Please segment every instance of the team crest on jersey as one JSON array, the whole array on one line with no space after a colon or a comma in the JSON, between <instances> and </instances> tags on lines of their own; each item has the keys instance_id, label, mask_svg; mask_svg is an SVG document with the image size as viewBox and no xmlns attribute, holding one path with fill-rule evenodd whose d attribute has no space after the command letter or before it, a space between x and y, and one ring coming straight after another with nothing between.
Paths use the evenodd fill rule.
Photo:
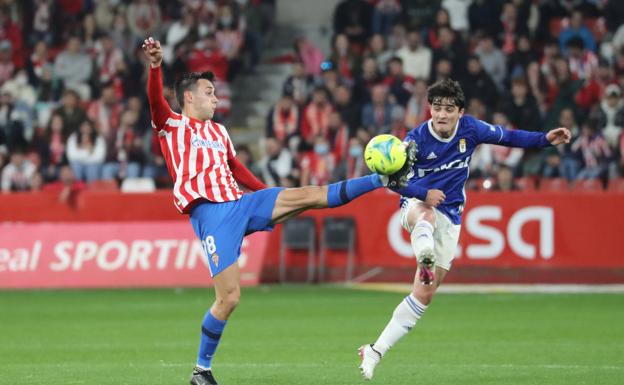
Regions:
<instances>
[{"instance_id":1,"label":"team crest on jersey","mask_svg":"<svg viewBox=\"0 0 624 385\"><path fill-rule=\"evenodd\" d=\"M459 143L458 148L460 153L465 153L466 151L466 140L463 138L462 137L459 141Z\"/></svg>"},{"instance_id":2,"label":"team crest on jersey","mask_svg":"<svg viewBox=\"0 0 624 385\"><path fill-rule=\"evenodd\" d=\"M219 256L216 252L212 254L211 258L215 267L218 267L219 261Z\"/></svg>"}]
</instances>

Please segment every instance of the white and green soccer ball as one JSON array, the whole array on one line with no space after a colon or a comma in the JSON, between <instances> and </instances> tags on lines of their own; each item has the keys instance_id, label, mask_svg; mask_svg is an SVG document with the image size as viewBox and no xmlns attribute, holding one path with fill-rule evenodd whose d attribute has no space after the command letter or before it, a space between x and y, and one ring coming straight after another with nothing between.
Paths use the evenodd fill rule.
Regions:
<instances>
[{"instance_id":1,"label":"white and green soccer ball","mask_svg":"<svg viewBox=\"0 0 624 385\"><path fill-rule=\"evenodd\" d=\"M394 174L402 168L406 161L406 153L405 146L399 138L389 134L382 134L374 137L369 141L365 149L364 156L365 162L367 166L371 171L379 174L388 175Z\"/></svg>"}]
</instances>

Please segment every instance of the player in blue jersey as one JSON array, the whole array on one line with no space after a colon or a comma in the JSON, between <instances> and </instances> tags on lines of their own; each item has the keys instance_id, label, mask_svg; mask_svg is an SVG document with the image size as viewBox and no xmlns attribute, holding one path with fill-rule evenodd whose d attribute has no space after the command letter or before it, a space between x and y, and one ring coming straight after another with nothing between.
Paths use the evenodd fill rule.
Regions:
<instances>
[{"instance_id":1,"label":"player in blue jersey","mask_svg":"<svg viewBox=\"0 0 624 385\"><path fill-rule=\"evenodd\" d=\"M363 377L371 380L375 368L389 348L412 329L426 310L440 284L450 269L459 238L462 214L466 200L464 186L469 174L469 164L472 153L479 144L486 143L514 147L543 147L570 142L571 133L567 128L556 128L547 133L516 130L508 130L501 126L488 123L464 114L465 98L460 85L455 81L448 79L436 83L428 89L428 101L431 106L431 119L408 132L405 142L416 142L418 150L418 158L412 167L412 175L407 186L396 190L401 196L401 217L403 227L410 233L411 243L418 265L412 291L395 309L391 319L375 343L360 347L359 352L362 359L360 367Z\"/></svg>"}]
</instances>

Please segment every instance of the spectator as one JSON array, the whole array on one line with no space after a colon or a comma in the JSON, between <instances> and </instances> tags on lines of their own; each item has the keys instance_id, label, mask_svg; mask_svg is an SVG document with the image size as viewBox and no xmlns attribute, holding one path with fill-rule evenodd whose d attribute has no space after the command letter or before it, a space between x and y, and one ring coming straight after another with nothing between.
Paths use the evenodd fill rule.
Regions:
<instances>
[{"instance_id":1,"label":"spectator","mask_svg":"<svg viewBox=\"0 0 624 385\"><path fill-rule=\"evenodd\" d=\"M518 186L515 184L513 172L512 168L502 165L498 167L494 184L491 189L494 191L499 191L504 192L515 191L519 190Z\"/></svg>"},{"instance_id":2,"label":"spectator","mask_svg":"<svg viewBox=\"0 0 624 385\"><path fill-rule=\"evenodd\" d=\"M422 38L417 30L410 30L407 35L407 44L402 47L396 52L396 56L400 58L402 61L405 74L413 78L429 78L431 74L432 56L431 50L422 44Z\"/></svg>"},{"instance_id":3,"label":"spectator","mask_svg":"<svg viewBox=\"0 0 624 385\"><path fill-rule=\"evenodd\" d=\"M341 180L359 177L370 173L364 161L363 152L363 147L361 141L357 138L352 138L349 140L348 151L345 158L340 161L336 168L334 178L336 180Z\"/></svg>"},{"instance_id":4,"label":"spectator","mask_svg":"<svg viewBox=\"0 0 624 385\"><path fill-rule=\"evenodd\" d=\"M314 76L319 74L321 70L321 64L324 58L323 52L310 41L303 37L300 37L295 40L294 46L297 59L302 62L304 66L305 74Z\"/></svg>"},{"instance_id":5,"label":"spectator","mask_svg":"<svg viewBox=\"0 0 624 385\"><path fill-rule=\"evenodd\" d=\"M363 47L366 41L371 34L372 5L363 0L343 0L336 6L333 19L334 34L345 34L348 38L350 42Z\"/></svg>"},{"instance_id":6,"label":"spectator","mask_svg":"<svg viewBox=\"0 0 624 385\"><path fill-rule=\"evenodd\" d=\"M374 34L369 41L368 47L365 52L365 56L374 58L376 60L378 68L386 68L387 63L393 56L393 52L386 47L386 42L384 36L379 34Z\"/></svg>"},{"instance_id":7,"label":"spectator","mask_svg":"<svg viewBox=\"0 0 624 385\"><path fill-rule=\"evenodd\" d=\"M72 168L68 165L60 166L59 181L44 185L41 191L54 193L58 194L58 198L59 202L67 204L74 205L77 195L87 187L84 182L77 180Z\"/></svg>"},{"instance_id":8,"label":"spectator","mask_svg":"<svg viewBox=\"0 0 624 385\"><path fill-rule=\"evenodd\" d=\"M538 56L534 51L528 35L520 35L516 37L515 50L508 55L507 69L507 73L510 78L521 74L526 76L527 69L529 64L538 60Z\"/></svg>"},{"instance_id":9,"label":"spectator","mask_svg":"<svg viewBox=\"0 0 624 385\"><path fill-rule=\"evenodd\" d=\"M433 54L433 63L432 65L435 70L439 70L438 64L443 60L447 60L450 65L450 69L449 76L451 76L455 79L464 79L465 73L465 61L468 54L465 46L460 36L448 27L444 26L438 27L437 38L439 47L434 49ZM430 79L438 78L439 73L431 74ZM448 65L444 63L443 67L448 67Z\"/></svg>"},{"instance_id":10,"label":"spectator","mask_svg":"<svg viewBox=\"0 0 624 385\"><path fill-rule=\"evenodd\" d=\"M413 87L414 87L415 79L405 74L403 68L403 63L401 59L397 57L393 57L388 63L387 75L384 80L384 84L388 87L390 94L395 102L402 106L406 105L411 95Z\"/></svg>"},{"instance_id":11,"label":"spectator","mask_svg":"<svg viewBox=\"0 0 624 385\"><path fill-rule=\"evenodd\" d=\"M22 31L18 25L12 21L10 16L11 12L8 6L2 5L4 6L0 6L0 41L6 41L10 42L11 51L10 55L12 63L14 64L15 68L23 68L24 64L24 59Z\"/></svg>"},{"instance_id":12,"label":"spectator","mask_svg":"<svg viewBox=\"0 0 624 385\"><path fill-rule=\"evenodd\" d=\"M201 72L212 71L219 81L227 81L230 77L229 73L230 69L230 63L226 54L222 51L218 42L214 34L209 34L193 46L186 59L186 66L189 72Z\"/></svg>"},{"instance_id":13,"label":"spectator","mask_svg":"<svg viewBox=\"0 0 624 385\"><path fill-rule=\"evenodd\" d=\"M580 152L572 149L572 144L571 144L561 145L546 152L546 160L543 172L543 176L548 178L557 177L565 177L569 182L576 179L582 164L582 160ZM558 126L568 128L572 135L572 143L579 137L580 130L577 125L573 110L569 108L564 108L560 113Z\"/></svg>"},{"instance_id":14,"label":"spectator","mask_svg":"<svg viewBox=\"0 0 624 385\"><path fill-rule=\"evenodd\" d=\"M360 57L353 49L350 45L347 36L344 34L339 34L335 36L332 46L332 52L329 59L335 64L337 72L343 77L351 80L356 74L360 72Z\"/></svg>"},{"instance_id":15,"label":"spectator","mask_svg":"<svg viewBox=\"0 0 624 385\"><path fill-rule=\"evenodd\" d=\"M363 60L362 73L360 77L356 79L353 88L353 99L360 104L363 104L369 102L371 98L371 93L372 87L383 82L383 77L377 65L377 61L370 57Z\"/></svg>"},{"instance_id":16,"label":"spectator","mask_svg":"<svg viewBox=\"0 0 624 385\"><path fill-rule=\"evenodd\" d=\"M345 85L341 85L336 88L334 95L335 107L342 119L347 125L350 137L354 136L357 130L360 126L361 118L361 107L357 102L353 100L350 88Z\"/></svg>"},{"instance_id":17,"label":"spectator","mask_svg":"<svg viewBox=\"0 0 624 385\"><path fill-rule=\"evenodd\" d=\"M27 131L30 126L30 111L27 106L15 100L11 90L7 87L3 86L0 90L0 145L5 145L9 151L19 148L25 148L30 135L26 135Z\"/></svg>"},{"instance_id":18,"label":"spectator","mask_svg":"<svg viewBox=\"0 0 624 385\"><path fill-rule=\"evenodd\" d=\"M323 87L318 87L313 91L312 100L306 106L303 111L301 127L302 143L299 150L307 151L312 150L317 137L327 138L329 133L329 116L335 110L329 99L328 91Z\"/></svg>"},{"instance_id":19,"label":"spectator","mask_svg":"<svg viewBox=\"0 0 624 385\"><path fill-rule=\"evenodd\" d=\"M485 71L491 76L499 91L502 91L504 86L504 81L506 77L506 59L502 51L495 45L494 38L490 35L483 35L478 43L475 53L479 58Z\"/></svg>"},{"instance_id":20,"label":"spectator","mask_svg":"<svg viewBox=\"0 0 624 385\"><path fill-rule=\"evenodd\" d=\"M442 5L443 9L447 11L449 17L450 27L454 30L464 35L467 33L469 28L468 11L471 1L461 0L442 0Z\"/></svg>"},{"instance_id":21,"label":"spectator","mask_svg":"<svg viewBox=\"0 0 624 385\"><path fill-rule=\"evenodd\" d=\"M499 90L489 74L482 67L480 59L475 55L468 56L467 65L467 71L468 75L462 84L465 95L467 99L474 97L479 97L489 106L495 106L499 100Z\"/></svg>"},{"instance_id":22,"label":"spectator","mask_svg":"<svg viewBox=\"0 0 624 385\"><path fill-rule=\"evenodd\" d=\"M274 138L267 138L265 142L265 155L260 161L260 168L262 179L269 187L281 186L293 186L296 178L296 171L294 158L289 150L283 147L282 142Z\"/></svg>"},{"instance_id":23,"label":"spectator","mask_svg":"<svg viewBox=\"0 0 624 385\"><path fill-rule=\"evenodd\" d=\"M228 74L227 81L231 82L241 69L242 63L241 53L244 42L244 35L239 26L239 22L230 5L224 5L218 8L218 16L217 29L215 36L219 47L228 59Z\"/></svg>"},{"instance_id":24,"label":"spectator","mask_svg":"<svg viewBox=\"0 0 624 385\"><path fill-rule=\"evenodd\" d=\"M441 6L441 0L403 0L401 1L404 11L405 17L410 28L419 27L431 27L437 13Z\"/></svg>"},{"instance_id":25,"label":"spectator","mask_svg":"<svg viewBox=\"0 0 624 385\"><path fill-rule=\"evenodd\" d=\"M137 0L129 4L126 12L130 28L133 34L134 39L140 40L148 36L152 36L161 24L161 10L154 0Z\"/></svg>"},{"instance_id":26,"label":"spectator","mask_svg":"<svg viewBox=\"0 0 624 385\"><path fill-rule=\"evenodd\" d=\"M38 41L35 45L32 53L29 58L27 65L27 70L29 75L29 79L30 83L34 86L38 86L42 80L43 72L43 68L47 65L52 65L49 55L48 45L43 41Z\"/></svg>"},{"instance_id":27,"label":"spectator","mask_svg":"<svg viewBox=\"0 0 624 385\"><path fill-rule=\"evenodd\" d=\"M511 93L506 96L502 104L502 109L510 121L513 126L519 129L531 131L539 131L542 125L540 112L535 100L529 91L528 85L525 79L521 77L515 77L511 83Z\"/></svg>"},{"instance_id":28,"label":"spectator","mask_svg":"<svg viewBox=\"0 0 624 385\"><path fill-rule=\"evenodd\" d=\"M393 25L398 21L401 14L401 5L399 0L379 0L373 9L372 22L372 32L375 34L386 35L390 34Z\"/></svg>"},{"instance_id":29,"label":"spectator","mask_svg":"<svg viewBox=\"0 0 624 385\"><path fill-rule=\"evenodd\" d=\"M620 137L622 134L622 129L624 126L624 101L620 87L615 84L611 84L606 87L603 98L600 103L600 107L598 111L598 121L596 122L609 146L615 150L618 146Z\"/></svg>"},{"instance_id":30,"label":"spectator","mask_svg":"<svg viewBox=\"0 0 624 385\"><path fill-rule=\"evenodd\" d=\"M67 145L67 156L69 163L77 178L82 181L91 182L100 179L101 170L106 158L106 142L96 131L92 122L88 120L84 120L80 126L79 131L72 133L69 137Z\"/></svg>"},{"instance_id":31,"label":"spectator","mask_svg":"<svg viewBox=\"0 0 624 385\"><path fill-rule=\"evenodd\" d=\"M266 122L266 138L276 138L284 147L295 152L301 140L300 123L301 115L298 107L293 98L292 93L288 92L284 92L281 99L268 111Z\"/></svg>"},{"instance_id":32,"label":"spectator","mask_svg":"<svg viewBox=\"0 0 624 385\"><path fill-rule=\"evenodd\" d=\"M123 108L119 100L112 83L110 83L102 89L100 98L90 103L87 113L88 118L94 123L97 131L107 141L109 145L114 141L119 126L121 113Z\"/></svg>"},{"instance_id":33,"label":"spectator","mask_svg":"<svg viewBox=\"0 0 624 385\"><path fill-rule=\"evenodd\" d=\"M580 37L576 36L567 40L566 44L570 70L574 77L581 79L589 79L597 69L598 65L598 58L594 53L585 49L583 40Z\"/></svg>"},{"instance_id":34,"label":"spectator","mask_svg":"<svg viewBox=\"0 0 624 385\"><path fill-rule=\"evenodd\" d=\"M114 45L114 41L110 34L103 34L95 44L94 48L95 54L95 62L98 70L98 78L99 84L104 85L110 83L114 85L114 90L118 97L123 96L122 81L124 74L127 70L122 50Z\"/></svg>"},{"instance_id":35,"label":"spectator","mask_svg":"<svg viewBox=\"0 0 624 385\"><path fill-rule=\"evenodd\" d=\"M295 102L302 107L306 103L307 99L312 92L314 85L314 78L310 75L306 74L304 63L300 61L297 61L292 64L292 74L286 80L283 86L284 93L291 93Z\"/></svg>"},{"instance_id":36,"label":"spectator","mask_svg":"<svg viewBox=\"0 0 624 385\"><path fill-rule=\"evenodd\" d=\"M0 40L0 84L4 83L6 80L10 79L16 67L12 59L12 48L11 44L9 40Z\"/></svg>"},{"instance_id":37,"label":"spectator","mask_svg":"<svg viewBox=\"0 0 624 385\"><path fill-rule=\"evenodd\" d=\"M20 149L14 149L10 156L10 162L2 170L0 183L2 192L6 193L13 191L26 191L30 189L32 176L36 173L36 166L26 158L24 152Z\"/></svg>"},{"instance_id":38,"label":"spectator","mask_svg":"<svg viewBox=\"0 0 624 385\"><path fill-rule=\"evenodd\" d=\"M53 0L35 0L35 8L34 13L31 39L31 43L39 43L48 44L52 43L53 38L52 29L52 22L51 24L53 8L52 9Z\"/></svg>"},{"instance_id":39,"label":"spectator","mask_svg":"<svg viewBox=\"0 0 624 385\"><path fill-rule=\"evenodd\" d=\"M571 148L573 152L580 152L583 160L583 166L577 175L577 179L581 179L606 178L610 161L612 160L612 153L605 139L597 130L596 123L592 118L582 124L581 135L572 144Z\"/></svg>"},{"instance_id":40,"label":"spectator","mask_svg":"<svg viewBox=\"0 0 624 385\"><path fill-rule=\"evenodd\" d=\"M315 185L320 186L329 183L332 179L335 167L336 167L336 160L334 155L330 150L329 142L324 136L318 135L313 140L314 145L313 148L314 150L303 155L301 162L301 181L300 185Z\"/></svg>"},{"instance_id":41,"label":"spectator","mask_svg":"<svg viewBox=\"0 0 624 385\"><path fill-rule=\"evenodd\" d=\"M91 96L91 91L89 83L93 69L91 58L86 54L82 52L81 42L78 37L74 36L69 38L65 49L56 57L54 66L54 73L56 77L62 81L65 88L69 89L73 89L79 94L82 99L89 99Z\"/></svg>"},{"instance_id":42,"label":"spectator","mask_svg":"<svg viewBox=\"0 0 624 385\"><path fill-rule=\"evenodd\" d=\"M584 19L583 14L579 9L572 12L570 20L570 25L562 30L559 35L559 45L563 53L566 53L568 48L567 44L569 40L575 37L582 39L585 48L593 52L596 52L596 43L591 32L584 24Z\"/></svg>"},{"instance_id":43,"label":"spectator","mask_svg":"<svg viewBox=\"0 0 624 385\"><path fill-rule=\"evenodd\" d=\"M373 87L371 95L371 102L364 105L362 112L362 127L372 136L390 132L391 125L392 121L391 116L393 105L388 99L388 91L386 86L382 84L374 85Z\"/></svg>"},{"instance_id":44,"label":"spectator","mask_svg":"<svg viewBox=\"0 0 624 385\"><path fill-rule=\"evenodd\" d=\"M417 125L430 118L430 112L427 97L427 82L422 79L416 79L413 87L412 94L407 104L404 124L410 129L415 128Z\"/></svg>"}]
</instances>

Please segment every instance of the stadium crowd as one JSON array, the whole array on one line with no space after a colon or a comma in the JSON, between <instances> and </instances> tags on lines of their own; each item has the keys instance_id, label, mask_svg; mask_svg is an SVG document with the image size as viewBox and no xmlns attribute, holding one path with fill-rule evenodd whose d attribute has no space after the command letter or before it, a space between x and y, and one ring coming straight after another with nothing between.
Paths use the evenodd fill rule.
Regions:
<instances>
[{"instance_id":1,"label":"stadium crowd","mask_svg":"<svg viewBox=\"0 0 624 385\"><path fill-rule=\"evenodd\" d=\"M155 0L1 0L0 6L0 174L2 191L77 190L84 188L116 188L120 181L142 178L155 181L155 187L171 184L157 140L152 133L145 89L148 64L140 46L147 35L161 39L165 53L166 97L174 109L178 109L171 87L173 80L186 71L213 71L219 79L219 102L216 119L222 119L230 113L230 83L240 71L252 71L259 60L262 37L271 27L274 10L274 0L237 1Z\"/></svg>"},{"instance_id":2,"label":"stadium crowd","mask_svg":"<svg viewBox=\"0 0 624 385\"><path fill-rule=\"evenodd\" d=\"M429 118L426 90L435 81L449 77L460 81L466 96L466 113L487 121L531 131L545 131L562 125L571 129L574 136L571 144L543 151L506 148L483 144L471 160L471 187L508 190L532 186L541 180L555 178L570 181L589 179L606 183L624 175L622 127L624 123L624 1L435 0L343 0L335 8L330 52L325 53L303 37L296 40L292 74L283 86L283 95L267 116L266 156L260 163L262 177L271 185L318 184L366 173L361 151L371 136L383 133L404 137L406 131Z\"/></svg>"},{"instance_id":3,"label":"stadium crowd","mask_svg":"<svg viewBox=\"0 0 624 385\"><path fill-rule=\"evenodd\" d=\"M466 113L513 128L544 131L561 125L573 130L572 144L544 152L482 145L472 160L472 181L491 180L491 189L516 190L520 180L538 181L552 178L600 180L603 185L624 175L624 97L624 1L609 0L343 0L335 7L330 52L324 52L303 35L293 40L292 73L282 86L283 93L266 116L266 140L256 163L248 146L238 146L238 156L269 185L293 186L324 183L368 173L362 157L364 144L374 135L387 132L403 138L408 129L429 118L426 91L434 81L448 77L459 80L466 94ZM263 36L273 25L275 0L172 0L0 0L0 174L2 191L69 190L141 177L153 179L159 187L170 183L156 138L152 135L145 91L147 63L139 45L146 36L155 36L164 43L165 94L172 107L177 107L170 85L184 71L214 71L219 81L217 122L230 114L229 83L242 71L253 73L261 57Z\"/></svg>"}]
</instances>

